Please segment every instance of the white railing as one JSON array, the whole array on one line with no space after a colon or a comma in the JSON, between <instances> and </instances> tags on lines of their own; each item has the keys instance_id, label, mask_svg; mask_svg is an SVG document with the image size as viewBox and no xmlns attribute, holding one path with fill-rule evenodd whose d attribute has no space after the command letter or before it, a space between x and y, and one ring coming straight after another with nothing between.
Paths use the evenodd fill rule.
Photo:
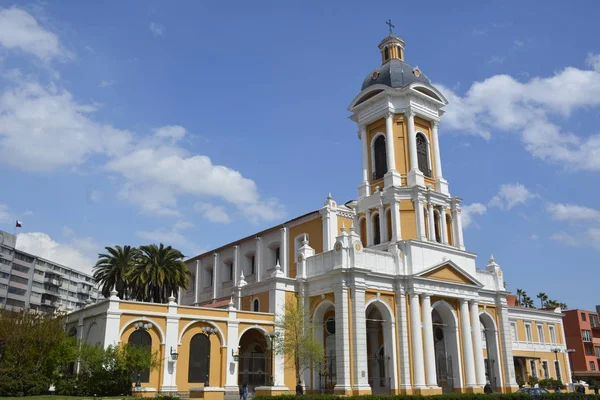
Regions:
<instances>
[{"instance_id":1,"label":"white railing","mask_svg":"<svg viewBox=\"0 0 600 400\"><path fill-rule=\"evenodd\" d=\"M386 252L367 249L364 249L363 251L355 253L355 267L367 269L375 272L392 275L396 274L396 266L394 258L392 254Z\"/></svg>"},{"instance_id":2,"label":"white railing","mask_svg":"<svg viewBox=\"0 0 600 400\"><path fill-rule=\"evenodd\" d=\"M397 270L395 261L393 255L387 252L368 249L363 249L362 251L354 252L354 265L351 264L351 255L347 250L337 251L331 251L315 255L306 259L306 277L312 277L322 275L336 268L357 268L364 269L383 274L395 275Z\"/></svg>"},{"instance_id":3,"label":"white railing","mask_svg":"<svg viewBox=\"0 0 600 400\"><path fill-rule=\"evenodd\" d=\"M321 275L326 273L334 269L334 261L335 251L329 251L327 252L318 254L313 256L306 259L306 276L311 277Z\"/></svg>"},{"instance_id":4,"label":"white railing","mask_svg":"<svg viewBox=\"0 0 600 400\"><path fill-rule=\"evenodd\" d=\"M551 352L555 349L560 348L561 352L566 350L564 345L549 343L534 342L518 341L513 341L513 350L534 351Z\"/></svg>"}]
</instances>

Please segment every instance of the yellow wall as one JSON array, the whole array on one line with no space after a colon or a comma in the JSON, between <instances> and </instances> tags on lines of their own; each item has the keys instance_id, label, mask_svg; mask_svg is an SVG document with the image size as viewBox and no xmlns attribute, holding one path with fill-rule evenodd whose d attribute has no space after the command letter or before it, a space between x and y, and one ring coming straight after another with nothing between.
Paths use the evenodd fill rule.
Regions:
<instances>
[{"instance_id":1,"label":"yellow wall","mask_svg":"<svg viewBox=\"0 0 600 400\"><path fill-rule=\"evenodd\" d=\"M406 240L411 239L416 239L417 237L416 219L413 202L410 200L400 200L400 213L401 227L402 239Z\"/></svg>"},{"instance_id":2,"label":"yellow wall","mask_svg":"<svg viewBox=\"0 0 600 400\"><path fill-rule=\"evenodd\" d=\"M259 299L259 312L269 313L269 291L265 292L258 293L253 295L243 296L241 300L241 310L253 312L252 305L255 299ZM255 320L255 315L253 315L249 318L254 318Z\"/></svg>"},{"instance_id":3,"label":"yellow wall","mask_svg":"<svg viewBox=\"0 0 600 400\"><path fill-rule=\"evenodd\" d=\"M153 328L148 331L152 340L152 351L157 353L157 358L162 361L165 356L165 350L163 345L161 345L161 339L159 331L155 325ZM142 387L148 387L158 389L160 386L162 375L162 362L160 361L161 365L160 367L150 371L149 382L145 383L142 383ZM121 319L121 329L125 326L127 326L120 338L122 343L128 343L130 335L135 331L133 324L128 324L128 322L132 320L131 316L123 316ZM164 330L164 324L161 328Z\"/></svg>"},{"instance_id":4,"label":"yellow wall","mask_svg":"<svg viewBox=\"0 0 600 400\"><path fill-rule=\"evenodd\" d=\"M309 237L309 245L314 249L316 254L323 252L323 239L322 220L320 216L316 218L306 222L289 228L289 255L290 277L295 278L297 273L296 255L295 248L295 238L299 235L306 233Z\"/></svg>"}]
</instances>

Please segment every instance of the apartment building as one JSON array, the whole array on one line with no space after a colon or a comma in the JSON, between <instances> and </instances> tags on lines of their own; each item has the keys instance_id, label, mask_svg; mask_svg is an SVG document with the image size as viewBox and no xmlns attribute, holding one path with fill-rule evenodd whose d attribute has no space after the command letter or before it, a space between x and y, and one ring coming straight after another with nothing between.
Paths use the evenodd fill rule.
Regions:
<instances>
[{"instance_id":1,"label":"apartment building","mask_svg":"<svg viewBox=\"0 0 600 400\"><path fill-rule=\"evenodd\" d=\"M570 354L574 380L583 380L587 382L595 380L600 380L600 320L598 312L576 309L564 312L564 324L567 344Z\"/></svg>"},{"instance_id":2,"label":"apartment building","mask_svg":"<svg viewBox=\"0 0 600 400\"><path fill-rule=\"evenodd\" d=\"M17 310L24 309L31 309L42 312L53 312L59 309L70 311L83 307L98 300L99 295L92 276L79 271L19 250L15 250L16 236L0 230L0 307L5 307Z\"/></svg>"}]
</instances>

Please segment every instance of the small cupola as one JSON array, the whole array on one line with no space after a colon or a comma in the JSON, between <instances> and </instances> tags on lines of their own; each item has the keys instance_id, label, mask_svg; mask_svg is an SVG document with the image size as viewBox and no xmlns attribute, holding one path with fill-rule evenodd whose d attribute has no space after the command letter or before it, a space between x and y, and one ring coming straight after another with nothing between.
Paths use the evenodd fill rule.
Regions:
<instances>
[{"instance_id":1,"label":"small cupola","mask_svg":"<svg viewBox=\"0 0 600 400\"><path fill-rule=\"evenodd\" d=\"M404 54L405 42L400 38L393 34L392 29L394 26L390 19L386 23L389 27L389 35L382 40L378 47L380 49L382 56L382 64L386 63L393 59L404 61Z\"/></svg>"}]
</instances>

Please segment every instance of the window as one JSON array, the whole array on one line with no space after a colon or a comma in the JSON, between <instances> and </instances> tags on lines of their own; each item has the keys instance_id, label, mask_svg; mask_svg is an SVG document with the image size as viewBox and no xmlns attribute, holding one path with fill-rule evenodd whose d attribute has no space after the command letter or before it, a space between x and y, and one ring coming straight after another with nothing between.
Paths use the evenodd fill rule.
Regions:
<instances>
[{"instance_id":1,"label":"window","mask_svg":"<svg viewBox=\"0 0 600 400\"><path fill-rule=\"evenodd\" d=\"M225 265L227 279L225 280L229 281L233 281L234 277L234 274L233 261L227 261L224 263Z\"/></svg>"},{"instance_id":2,"label":"window","mask_svg":"<svg viewBox=\"0 0 600 400\"><path fill-rule=\"evenodd\" d=\"M8 273L0 272L0 278L4 279L8 279L9 278L9 274Z\"/></svg>"},{"instance_id":3,"label":"window","mask_svg":"<svg viewBox=\"0 0 600 400\"><path fill-rule=\"evenodd\" d=\"M582 333L582 337L584 342L590 342L592 341L591 336L591 331L589 330L582 330L581 333Z\"/></svg>"},{"instance_id":4,"label":"window","mask_svg":"<svg viewBox=\"0 0 600 400\"><path fill-rule=\"evenodd\" d=\"M556 377L557 380L561 380L561 373L559 361L555 360L554 362Z\"/></svg>"},{"instance_id":5,"label":"window","mask_svg":"<svg viewBox=\"0 0 600 400\"><path fill-rule=\"evenodd\" d=\"M537 325L538 339L538 340L540 343L544 343L545 341L543 329L543 325Z\"/></svg>"},{"instance_id":6,"label":"window","mask_svg":"<svg viewBox=\"0 0 600 400\"><path fill-rule=\"evenodd\" d=\"M526 341L528 342L532 342L533 341L532 334L531 325L529 324L525 324L526 337Z\"/></svg>"},{"instance_id":7,"label":"window","mask_svg":"<svg viewBox=\"0 0 600 400\"><path fill-rule=\"evenodd\" d=\"M389 60L389 48L386 47L384 50L384 57L385 61Z\"/></svg>"},{"instance_id":8,"label":"window","mask_svg":"<svg viewBox=\"0 0 600 400\"><path fill-rule=\"evenodd\" d=\"M27 293L27 290L17 288L10 286L9 285L8 292L10 293L18 295L23 296Z\"/></svg>"},{"instance_id":9,"label":"window","mask_svg":"<svg viewBox=\"0 0 600 400\"><path fill-rule=\"evenodd\" d=\"M258 299L254 299L253 304L253 311L255 312L259 312L260 308L259 300Z\"/></svg>"},{"instance_id":10,"label":"window","mask_svg":"<svg viewBox=\"0 0 600 400\"><path fill-rule=\"evenodd\" d=\"M6 300L6 304L11 306L23 308L25 307L25 303L26 302L18 300L9 298L7 299ZM3 298L2 300L4 300Z\"/></svg>"},{"instance_id":11,"label":"window","mask_svg":"<svg viewBox=\"0 0 600 400\"><path fill-rule=\"evenodd\" d=\"M544 360L543 362L542 360L542 366L545 380L550 378L548 366L548 362Z\"/></svg>"},{"instance_id":12,"label":"window","mask_svg":"<svg viewBox=\"0 0 600 400\"><path fill-rule=\"evenodd\" d=\"M381 243L380 228L380 220L378 212L377 214L372 215L373 228L374 240L372 244L377 245Z\"/></svg>"},{"instance_id":13,"label":"window","mask_svg":"<svg viewBox=\"0 0 600 400\"><path fill-rule=\"evenodd\" d=\"M188 378L188 382L201 383L207 383L208 381L210 361L210 341L207 335L200 333L193 336L190 342L189 363Z\"/></svg>"},{"instance_id":14,"label":"window","mask_svg":"<svg viewBox=\"0 0 600 400\"><path fill-rule=\"evenodd\" d=\"M29 281L28 279L13 275L12 277L11 275L11 282L15 282L26 285L30 282Z\"/></svg>"},{"instance_id":15,"label":"window","mask_svg":"<svg viewBox=\"0 0 600 400\"><path fill-rule=\"evenodd\" d=\"M595 353L596 358L600 358L600 347L594 347Z\"/></svg>"},{"instance_id":16,"label":"window","mask_svg":"<svg viewBox=\"0 0 600 400\"><path fill-rule=\"evenodd\" d=\"M256 264L255 266L256 261L255 258L255 254L250 254L246 256L246 258L248 267L249 275L253 275L257 272L255 270L256 268Z\"/></svg>"},{"instance_id":17,"label":"window","mask_svg":"<svg viewBox=\"0 0 600 400\"><path fill-rule=\"evenodd\" d=\"M515 322L512 322L511 325L511 329L513 343L514 342L518 341L517 327Z\"/></svg>"},{"instance_id":18,"label":"window","mask_svg":"<svg viewBox=\"0 0 600 400\"><path fill-rule=\"evenodd\" d=\"M139 329L141 330L135 330L130 336L128 342L131 344L142 347L152 347L152 339L150 335L147 331ZM150 369L144 369L139 374L140 378L140 382L149 382ZM134 375L133 380L138 379Z\"/></svg>"},{"instance_id":19,"label":"window","mask_svg":"<svg viewBox=\"0 0 600 400\"><path fill-rule=\"evenodd\" d=\"M441 243L442 241L441 233L442 231L441 226L440 213L436 210L434 210L434 222L435 238L436 242Z\"/></svg>"},{"instance_id":20,"label":"window","mask_svg":"<svg viewBox=\"0 0 600 400\"><path fill-rule=\"evenodd\" d=\"M593 353L592 349L592 345L590 344L584 344L585 351L586 355L592 355Z\"/></svg>"},{"instance_id":21,"label":"window","mask_svg":"<svg viewBox=\"0 0 600 400\"><path fill-rule=\"evenodd\" d=\"M583 312L581 312L581 319L582 321L586 321L586 314Z\"/></svg>"},{"instance_id":22,"label":"window","mask_svg":"<svg viewBox=\"0 0 600 400\"><path fill-rule=\"evenodd\" d=\"M447 240L449 245L453 246L454 244L453 237L452 220L452 216L448 213L446 214Z\"/></svg>"},{"instance_id":23,"label":"window","mask_svg":"<svg viewBox=\"0 0 600 400\"><path fill-rule=\"evenodd\" d=\"M213 270L211 269L207 269L207 278L208 286L213 286Z\"/></svg>"},{"instance_id":24,"label":"window","mask_svg":"<svg viewBox=\"0 0 600 400\"><path fill-rule=\"evenodd\" d=\"M535 360L530 360L531 377L532 376L536 378L537 378L538 374L537 373L536 365L535 364Z\"/></svg>"},{"instance_id":25,"label":"window","mask_svg":"<svg viewBox=\"0 0 600 400\"><path fill-rule=\"evenodd\" d=\"M0 263L2 264L9 265L11 264L10 260L2 258L0 258Z\"/></svg>"},{"instance_id":26,"label":"window","mask_svg":"<svg viewBox=\"0 0 600 400\"><path fill-rule=\"evenodd\" d=\"M426 138L421 132L416 135L417 153L418 167L421 172L427 177L431 177L431 171L429 167L429 161L428 142Z\"/></svg>"},{"instance_id":27,"label":"window","mask_svg":"<svg viewBox=\"0 0 600 400\"><path fill-rule=\"evenodd\" d=\"M387 164L387 158L386 141L385 136L381 133L375 140L373 144L373 151L372 155L374 160L373 165L374 165L373 178L375 180L382 178L386 174L388 169Z\"/></svg>"},{"instance_id":28,"label":"window","mask_svg":"<svg viewBox=\"0 0 600 400\"><path fill-rule=\"evenodd\" d=\"M29 273L29 268L24 266L22 266L18 264L13 263L13 269L20 272L27 274Z\"/></svg>"},{"instance_id":29,"label":"window","mask_svg":"<svg viewBox=\"0 0 600 400\"><path fill-rule=\"evenodd\" d=\"M590 324L592 328L596 328L600 327L600 325L599 320L597 315L591 314L589 315L590 319Z\"/></svg>"},{"instance_id":30,"label":"window","mask_svg":"<svg viewBox=\"0 0 600 400\"><path fill-rule=\"evenodd\" d=\"M589 366L591 371L595 371L596 370L596 366L595 361L589 361Z\"/></svg>"},{"instance_id":31,"label":"window","mask_svg":"<svg viewBox=\"0 0 600 400\"><path fill-rule=\"evenodd\" d=\"M32 263L34 259L31 257L20 253L16 253L15 256L16 259L27 262L28 263Z\"/></svg>"},{"instance_id":32,"label":"window","mask_svg":"<svg viewBox=\"0 0 600 400\"><path fill-rule=\"evenodd\" d=\"M556 339L555 330L554 326L549 326L550 340L552 344L554 344L556 343Z\"/></svg>"}]
</instances>

